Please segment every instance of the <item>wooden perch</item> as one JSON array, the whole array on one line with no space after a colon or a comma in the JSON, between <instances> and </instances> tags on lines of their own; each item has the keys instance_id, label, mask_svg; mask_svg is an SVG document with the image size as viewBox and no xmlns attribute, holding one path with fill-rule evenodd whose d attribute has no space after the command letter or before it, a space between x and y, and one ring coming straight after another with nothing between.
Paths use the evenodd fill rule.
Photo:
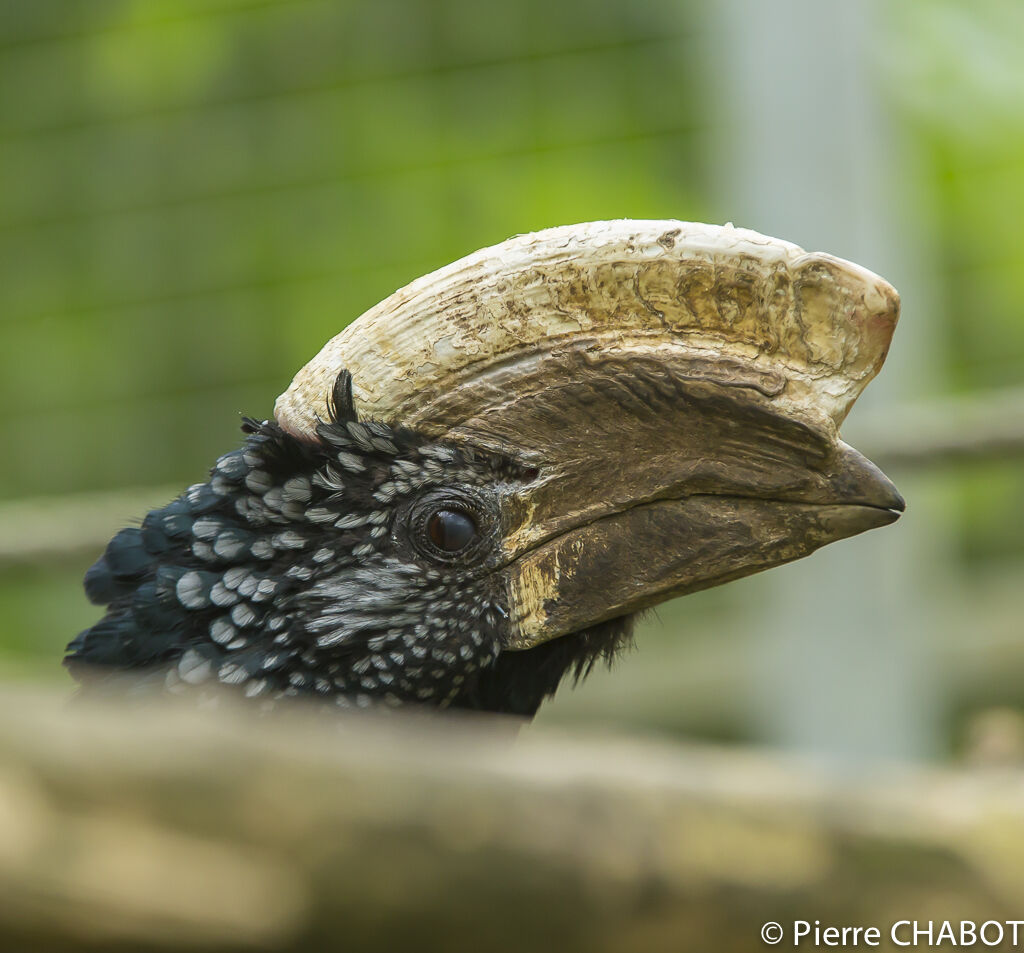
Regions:
<instances>
[{"instance_id":1,"label":"wooden perch","mask_svg":"<svg viewBox=\"0 0 1024 953\"><path fill-rule=\"evenodd\" d=\"M1011 919L1024 916L1024 776L1016 773L973 774L878 766L839 773L776 755L682 747L637 740L571 737L497 723L409 717L329 719L303 710L265 716L226 703L204 711L113 701L103 706L67 703L66 698L10 691L0 701L0 947L13 950L415 950L480 951L758 950L764 921L878 925L884 937L895 919Z\"/></svg>"}]
</instances>

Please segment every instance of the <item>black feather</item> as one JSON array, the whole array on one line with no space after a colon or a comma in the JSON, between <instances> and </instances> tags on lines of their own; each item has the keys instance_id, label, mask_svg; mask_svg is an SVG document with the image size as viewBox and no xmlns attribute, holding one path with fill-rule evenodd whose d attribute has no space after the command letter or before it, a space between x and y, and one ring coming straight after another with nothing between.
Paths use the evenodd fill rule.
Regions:
<instances>
[{"instance_id":1,"label":"black feather","mask_svg":"<svg viewBox=\"0 0 1024 953\"><path fill-rule=\"evenodd\" d=\"M132 578L142 575L150 566L153 560L143 544L141 529L131 528L120 531L110 542L104 555L104 559L111 573L118 578Z\"/></svg>"},{"instance_id":2,"label":"black feather","mask_svg":"<svg viewBox=\"0 0 1024 953\"><path fill-rule=\"evenodd\" d=\"M352 392L352 375L346 370L342 370L336 378L328 404L331 421L337 423L342 423L350 421L357 421L358 417L355 410Z\"/></svg>"},{"instance_id":3,"label":"black feather","mask_svg":"<svg viewBox=\"0 0 1024 953\"><path fill-rule=\"evenodd\" d=\"M558 638L524 651L503 652L493 667L487 670L454 700L453 707L504 713L532 717L545 699L553 696L563 680L570 675L577 682L586 677L599 662L611 664L617 656L632 646L635 616L629 615L610 620L585 630Z\"/></svg>"},{"instance_id":4,"label":"black feather","mask_svg":"<svg viewBox=\"0 0 1024 953\"><path fill-rule=\"evenodd\" d=\"M111 571L106 559L102 557L88 569L84 578L84 587L87 597L93 604L102 605L108 604L120 595L124 595L131 591L131 586L118 582Z\"/></svg>"},{"instance_id":5,"label":"black feather","mask_svg":"<svg viewBox=\"0 0 1024 953\"><path fill-rule=\"evenodd\" d=\"M583 677L599 659L609 659L631 639L632 619L613 620L525 651L502 651L510 632L506 587L492 557L500 538L499 494L536 478L539 472L498 454L437 442L411 430L357 418L349 373L337 376L329 404L330 419L317 423L317 439L297 439L274 422L243 418L244 446L219 458L206 483L194 485L168 505L147 515L140 528L119 532L84 579L89 599L108 607L104 618L70 642L66 663L77 678L118 668L133 670L142 682L179 690L208 681L222 683L271 700L296 693L312 695L339 706L422 704L532 715L566 676ZM454 491L476 501L474 512L494 519L474 558L438 561L415 542L417 506Z\"/></svg>"}]
</instances>

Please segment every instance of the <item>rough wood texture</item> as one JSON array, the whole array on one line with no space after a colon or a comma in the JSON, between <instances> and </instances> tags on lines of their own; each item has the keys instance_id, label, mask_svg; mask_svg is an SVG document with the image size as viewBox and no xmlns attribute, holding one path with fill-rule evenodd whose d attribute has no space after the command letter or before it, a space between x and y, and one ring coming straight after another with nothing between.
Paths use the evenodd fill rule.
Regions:
<instances>
[{"instance_id":1,"label":"rough wood texture","mask_svg":"<svg viewBox=\"0 0 1024 953\"><path fill-rule=\"evenodd\" d=\"M116 703L100 708L10 691L0 702L0 935L5 949L537 950L759 950L761 923L798 918L883 927L898 919L1011 919L1024 913L1024 776L873 767L839 774L776 756L675 747L634 740L572 738L527 730L516 739L510 725L397 719L329 721L302 711L271 719L236 709L199 712Z\"/></svg>"}]
</instances>

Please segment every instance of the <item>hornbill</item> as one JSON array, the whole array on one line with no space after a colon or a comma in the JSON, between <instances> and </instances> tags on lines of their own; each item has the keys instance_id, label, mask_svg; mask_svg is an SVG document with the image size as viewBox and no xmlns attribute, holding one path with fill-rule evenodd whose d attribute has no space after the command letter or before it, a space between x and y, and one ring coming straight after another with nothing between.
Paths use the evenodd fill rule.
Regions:
<instances>
[{"instance_id":1,"label":"hornbill","mask_svg":"<svg viewBox=\"0 0 1024 953\"><path fill-rule=\"evenodd\" d=\"M84 580L89 599L108 608L104 618L70 642L66 662L76 678L89 683L126 669L146 683L186 692L226 683L267 701L308 694L340 708L416 704L532 715L568 673L580 675L630 641L634 615L657 603L799 558L829 542L894 522L905 503L877 467L838 439L838 425L884 359L898 315L899 297L886 281L854 264L729 225L622 220L548 229L482 250L400 289L340 332L295 378L268 420L244 419L245 444L217 460L209 478L114 537Z\"/></svg>"}]
</instances>

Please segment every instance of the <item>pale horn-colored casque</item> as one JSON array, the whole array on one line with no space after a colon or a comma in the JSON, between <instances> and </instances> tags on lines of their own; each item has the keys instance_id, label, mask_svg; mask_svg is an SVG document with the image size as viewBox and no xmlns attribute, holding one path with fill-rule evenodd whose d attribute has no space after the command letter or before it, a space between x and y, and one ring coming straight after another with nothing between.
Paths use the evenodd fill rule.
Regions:
<instances>
[{"instance_id":1,"label":"pale horn-colored casque","mask_svg":"<svg viewBox=\"0 0 1024 953\"><path fill-rule=\"evenodd\" d=\"M516 237L412 282L352 323L303 368L276 404L277 424L246 421L246 447L219 459L209 479L116 537L86 577L86 590L109 614L69 646L74 664L136 668L170 660L178 682L244 681L247 692L306 692L362 706L378 698L531 714L568 671L580 672L627 640L636 614L661 602L799 559L830 543L894 523L906 506L897 489L873 463L839 439L839 427L854 400L882 366L897 319L899 297L887 282L856 265L741 229L664 221L614 221L575 225Z\"/></svg>"},{"instance_id":2,"label":"pale horn-colored casque","mask_svg":"<svg viewBox=\"0 0 1024 953\"><path fill-rule=\"evenodd\" d=\"M436 436L487 436L463 431L466 421L481 414L482 404L502 399L503 383L517 372L517 361L537 362L542 354L570 344L583 352L662 353L668 349L699 364L703 375L733 377L738 366L781 413L832 434L884 360L899 313L899 296L888 282L858 265L744 229L667 220L615 220L566 226L518 236L477 252L410 283L361 316L328 343L297 375L275 404L277 422L296 436L313 438L317 419L327 419L327 402L340 369L353 370L355 406L361 415L414 427ZM456 397L469 377L480 383L462 400Z\"/></svg>"},{"instance_id":3,"label":"pale horn-colored casque","mask_svg":"<svg viewBox=\"0 0 1024 953\"><path fill-rule=\"evenodd\" d=\"M838 426L885 358L899 311L899 296L885 280L854 264L742 229L680 222L624 220L573 225L520 236L468 256L401 289L348 326L302 369L275 406L278 423L297 437L315 441L340 371L350 371L357 414L409 427L429 436L498 451L536 472L528 486L502 495L499 559L508 588L512 630L506 648L521 649L806 555L823 545L894 521L904 501L875 466L838 438Z\"/></svg>"}]
</instances>

